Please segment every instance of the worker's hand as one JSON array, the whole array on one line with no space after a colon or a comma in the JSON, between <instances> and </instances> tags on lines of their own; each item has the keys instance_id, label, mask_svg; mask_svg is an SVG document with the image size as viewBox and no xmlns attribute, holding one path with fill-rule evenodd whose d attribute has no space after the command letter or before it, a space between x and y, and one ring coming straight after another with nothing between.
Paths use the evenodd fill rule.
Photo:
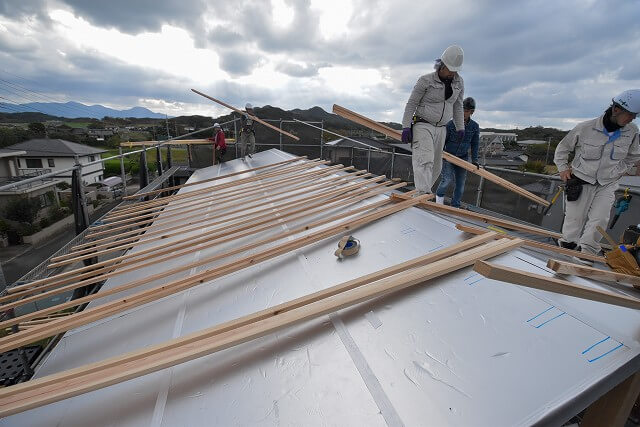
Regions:
<instances>
[{"instance_id":1,"label":"worker's hand","mask_svg":"<svg viewBox=\"0 0 640 427\"><path fill-rule=\"evenodd\" d=\"M569 168L559 173L561 179L565 182L569 179L570 179L572 170Z\"/></svg>"},{"instance_id":2,"label":"worker's hand","mask_svg":"<svg viewBox=\"0 0 640 427\"><path fill-rule=\"evenodd\" d=\"M457 133L457 142L462 142L463 138L464 140L465 131L463 130L458 130Z\"/></svg>"},{"instance_id":3,"label":"worker's hand","mask_svg":"<svg viewBox=\"0 0 640 427\"><path fill-rule=\"evenodd\" d=\"M480 169L480 166L477 160L472 160L471 164L472 163L475 167L476 166L477 169Z\"/></svg>"},{"instance_id":4,"label":"worker's hand","mask_svg":"<svg viewBox=\"0 0 640 427\"><path fill-rule=\"evenodd\" d=\"M403 143L411 143L413 138L412 131L413 130L409 127L407 128L403 128L402 132L402 136L401 139Z\"/></svg>"}]
</instances>

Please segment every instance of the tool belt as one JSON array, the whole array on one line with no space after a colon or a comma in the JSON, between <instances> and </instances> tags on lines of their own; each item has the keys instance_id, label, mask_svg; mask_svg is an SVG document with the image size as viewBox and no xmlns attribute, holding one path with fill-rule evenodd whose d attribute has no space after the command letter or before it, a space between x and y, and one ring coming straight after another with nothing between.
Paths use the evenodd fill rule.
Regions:
<instances>
[{"instance_id":1,"label":"tool belt","mask_svg":"<svg viewBox=\"0 0 640 427\"><path fill-rule=\"evenodd\" d=\"M412 119L412 125L416 124L417 123L426 123L431 125L435 127L443 127L446 125L437 125L432 123L421 117L417 116L414 115Z\"/></svg>"},{"instance_id":2,"label":"tool belt","mask_svg":"<svg viewBox=\"0 0 640 427\"><path fill-rule=\"evenodd\" d=\"M574 201L578 200L582 192L583 186L586 182L572 174L570 178L566 181L565 188L565 192L567 197L567 201Z\"/></svg>"},{"instance_id":3,"label":"tool belt","mask_svg":"<svg viewBox=\"0 0 640 427\"><path fill-rule=\"evenodd\" d=\"M632 252L634 249L638 250L633 246L628 247L625 245L620 245L609 252L605 253L605 257L607 265L617 272L630 275L640 276L640 268L637 261Z\"/></svg>"}]
</instances>

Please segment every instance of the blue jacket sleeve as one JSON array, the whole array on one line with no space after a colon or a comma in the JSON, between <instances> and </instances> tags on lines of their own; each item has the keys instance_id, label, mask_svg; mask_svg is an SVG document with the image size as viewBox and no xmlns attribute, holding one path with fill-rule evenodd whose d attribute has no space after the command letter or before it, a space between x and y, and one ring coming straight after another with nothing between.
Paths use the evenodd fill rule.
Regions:
<instances>
[{"instance_id":1,"label":"blue jacket sleeve","mask_svg":"<svg viewBox=\"0 0 640 427\"><path fill-rule=\"evenodd\" d=\"M472 162L478 163L479 138L479 126L476 124L474 127L474 131L473 136L471 140L471 154Z\"/></svg>"}]
</instances>

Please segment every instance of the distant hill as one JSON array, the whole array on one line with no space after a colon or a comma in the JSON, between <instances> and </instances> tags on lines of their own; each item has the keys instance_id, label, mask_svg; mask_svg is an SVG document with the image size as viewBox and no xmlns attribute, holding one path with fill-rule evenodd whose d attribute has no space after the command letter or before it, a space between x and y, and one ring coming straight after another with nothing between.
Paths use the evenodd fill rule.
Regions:
<instances>
[{"instance_id":1,"label":"distant hill","mask_svg":"<svg viewBox=\"0 0 640 427\"><path fill-rule=\"evenodd\" d=\"M18 112L29 113L41 113L56 117L73 118L90 118L101 119L105 116L119 118L165 118L165 114L155 113L146 108L140 107L135 107L124 110L118 110L99 105L85 105L74 101L63 103L44 103L38 102L22 104L0 104L0 113L14 113Z\"/></svg>"}]
</instances>

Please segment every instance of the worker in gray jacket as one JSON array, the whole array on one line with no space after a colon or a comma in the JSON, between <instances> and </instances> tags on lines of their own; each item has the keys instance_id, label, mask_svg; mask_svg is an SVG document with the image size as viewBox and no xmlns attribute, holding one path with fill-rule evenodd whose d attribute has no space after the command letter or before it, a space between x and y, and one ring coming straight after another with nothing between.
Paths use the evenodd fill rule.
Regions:
<instances>
[{"instance_id":1,"label":"worker in gray jacket","mask_svg":"<svg viewBox=\"0 0 640 427\"><path fill-rule=\"evenodd\" d=\"M402 135L403 142L412 144L412 162L415 187L419 194L426 194L431 193L432 186L437 179L442 169L442 153L447 133L446 124L453 118L458 140L462 140L464 136L464 120L463 111L464 83L462 77L458 74L463 62L463 49L456 45L452 45L447 48L436 62L434 72L421 76L416 83L406 104L402 121L403 130Z\"/></svg>"},{"instance_id":2,"label":"worker in gray jacket","mask_svg":"<svg viewBox=\"0 0 640 427\"><path fill-rule=\"evenodd\" d=\"M640 146L638 128L632 121L640 111L640 88L623 92L612 99L612 105L599 117L580 123L563 138L556 148L554 162L557 166L561 179L566 182L565 190L567 202L560 246L585 252L595 254L602 250L599 243L601 237L596 227L601 226L604 230L607 226L619 179L640 160ZM575 154L570 166L568 162L570 152Z\"/></svg>"}]
</instances>

